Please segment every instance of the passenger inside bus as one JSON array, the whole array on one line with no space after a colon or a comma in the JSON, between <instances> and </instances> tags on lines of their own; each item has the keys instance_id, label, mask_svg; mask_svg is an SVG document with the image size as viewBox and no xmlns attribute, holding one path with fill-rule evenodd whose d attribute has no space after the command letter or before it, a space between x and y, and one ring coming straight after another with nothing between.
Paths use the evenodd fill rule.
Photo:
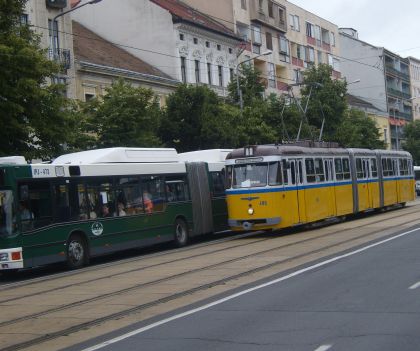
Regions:
<instances>
[{"instance_id":1,"label":"passenger inside bus","mask_svg":"<svg viewBox=\"0 0 420 351\"><path fill-rule=\"evenodd\" d=\"M124 208L124 204L122 202L118 202L117 207L117 211L116 216L126 216L126 213Z\"/></svg>"},{"instance_id":2,"label":"passenger inside bus","mask_svg":"<svg viewBox=\"0 0 420 351\"><path fill-rule=\"evenodd\" d=\"M101 217L105 218L107 217L111 217L110 211L108 206L107 204L103 204L101 210Z\"/></svg>"},{"instance_id":3,"label":"passenger inside bus","mask_svg":"<svg viewBox=\"0 0 420 351\"><path fill-rule=\"evenodd\" d=\"M152 213L153 211L153 207L154 207L153 203L152 198L149 192L145 191L143 193L143 200L146 214L147 213Z\"/></svg>"}]
</instances>

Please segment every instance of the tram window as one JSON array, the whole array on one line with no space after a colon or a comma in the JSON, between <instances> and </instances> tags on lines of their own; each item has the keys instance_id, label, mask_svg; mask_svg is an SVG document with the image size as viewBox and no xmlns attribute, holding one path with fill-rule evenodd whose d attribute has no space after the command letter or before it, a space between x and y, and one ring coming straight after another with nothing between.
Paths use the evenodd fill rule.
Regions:
<instances>
[{"instance_id":1,"label":"tram window","mask_svg":"<svg viewBox=\"0 0 420 351\"><path fill-rule=\"evenodd\" d=\"M359 158L357 158L356 161L356 165L357 179L361 179L365 178L364 174L364 170L362 164L362 160Z\"/></svg>"},{"instance_id":2,"label":"tram window","mask_svg":"<svg viewBox=\"0 0 420 351\"><path fill-rule=\"evenodd\" d=\"M296 166L294 161L293 164L292 162L290 166L291 174L291 184L294 185L296 184L296 170L295 168Z\"/></svg>"},{"instance_id":3,"label":"tram window","mask_svg":"<svg viewBox=\"0 0 420 351\"><path fill-rule=\"evenodd\" d=\"M284 185L288 185L289 180L288 179L288 168L290 168L290 163L288 161L284 160L283 159L282 167L283 179L283 183Z\"/></svg>"},{"instance_id":4,"label":"tram window","mask_svg":"<svg viewBox=\"0 0 420 351\"><path fill-rule=\"evenodd\" d=\"M313 159L305 159L306 177L307 182L310 183L314 183L316 180L315 172L314 161Z\"/></svg>"},{"instance_id":5,"label":"tram window","mask_svg":"<svg viewBox=\"0 0 420 351\"><path fill-rule=\"evenodd\" d=\"M283 184L282 179L282 173L281 166L280 162L270 162L269 165L268 177L269 185L281 185Z\"/></svg>"},{"instance_id":6,"label":"tram window","mask_svg":"<svg viewBox=\"0 0 420 351\"><path fill-rule=\"evenodd\" d=\"M316 181L319 182L323 182L325 179L325 175L324 171L323 160L320 158L316 158L315 161L315 165Z\"/></svg>"},{"instance_id":7,"label":"tram window","mask_svg":"<svg viewBox=\"0 0 420 351\"><path fill-rule=\"evenodd\" d=\"M351 178L350 167L349 159L348 158L344 158L342 159L343 163L343 178L346 179L346 180Z\"/></svg>"},{"instance_id":8,"label":"tram window","mask_svg":"<svg viewBox=\"0 0 420 351\"><path fill-rule=\"evenodd\" d=\"M344 175L343 174L343 168L342 159L338 158L337 157L334 161L335 167L336 180L343 180Z\"/></svg>"},{"instance_id":9,"label":"tram window","mask_svg":"<svg viewBox=\"0 0 420 351\"><path fill-rule=\"evenodd\" d=\"M407 159L399 159L399 163L400 175L402 176L407 175L409 174L408 167Z\"/></svg>"},{"instance_id":10,"label":"tram window","mask_svg":"<svg viewBox=\"0 0 420 351\"><path fill-rule=\"evenodd\" d=\"M376 178L378 176L377 167L377 160L375 158L371 158L370 160L371 174L373 178Z\"/></svg>"},{"instance_id":11,"label":"tram window","mask_svg":"<svg viewBox=\"0 0 420 351\"><path fill-rule=\"evenodd\" d=\"M267 179L268 163L257 163L259 164L235 165L233 171L233 187L236 188L261 187L267 185Z\"/></svg>"},{"instance_id":12,"label":"tram window","mask_svg":"<svg viewBox=\"0 0 420 351\"><path fill-rule=\"evenodd\" d=\"M302 163L301 161L298 161L299 178L300 185L301 184L303 184L303 178Z\"/></svg>"},{"instance_id":13,"label":"tram window","mask_svg":"<svg viewBox=\"0 0 420 351\"><path fill-rule=\"evenodd\" d=\"M389 176L394 176L395 174L394 163L392 159L388 158L387 161L387 165Z\"/></svg>"},{"instance_id":14,"label":"tram window","mask_svg":"<svg viewBox=\"0 0 420 351\"><path fill-rule=\"evenodd\" d=\"M382 164L382 173L384 177L388 176L388 174L387 163L386 158L384 158L381 160Z\"/></svg>"},{"instance_id":15,"label":"tram window","mask_svg":"<svg viewBox=\"0 0 420 351\"><path fill-rule=\"evenodd\" d=\"M413 175L413 171L412 162L409 158L408 163L408 175Z\"/></svg>"},{"instance_id":16,"label":"tram window","mask_svg":"<svg viewBox=\"0 0 420 351\"><path fill-rule=\"evenodd\" d=\"M226 189L228 189L232 187L232 166L226 166L226 179L225 181Z\"/></svg>"}]
</instances>

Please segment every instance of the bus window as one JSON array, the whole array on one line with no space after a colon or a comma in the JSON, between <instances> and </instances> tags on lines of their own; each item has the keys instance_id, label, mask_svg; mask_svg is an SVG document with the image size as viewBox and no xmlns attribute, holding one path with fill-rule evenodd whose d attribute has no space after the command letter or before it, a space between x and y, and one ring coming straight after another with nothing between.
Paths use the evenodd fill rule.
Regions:
<instances>
[{"instance_id":1,"label":"bus window","mask_svg":"<svg viewBox=\"0 0 420 351\"><path fill-rule=\"evenodd\" d=\"M268 179L269 185L282 185L282 175L281 166L280 162L270 162L269 164Z\"/></svg>"},{"instance_id":2,"label":"bus window","mask_svg":"<svg viewBox=\"0 0 420 351\"><path fill-rule=\"evenodd\" d=\"M190 200L188 185L184 176L175 176L171 177L166 177L165 181L166 185L166 194L168 202L186 201ZM224 194L224 188L223 191Z\"/></svg>"},{"instance_id":3,"label":"bus window","mask_svg":"<svg viewBox=\"0 0 420 351\"><path fill-rule=\"evenodd\" d=\"M28 210L31 214L29 217L22 220L22 230L27 231L33 228L40 228L49 225L53 222L51 193L50 188L50 183L47 181L35 181L25 184L20 184L20 202L25 208L24 210Z\"/></svg>"},{"instance_id":4,"label":"bus window","mask_svg":"<svg viewBox=\"0 0 420 351\"><path fill-rule=\"evenodd\" d=\"M117 179L116 186L116 201L112 198L108 199L109 204L114 207L112 214L116 216L134 215L139 214L144 212L142 201L142 195L140 185L139 178L135 177L122 177ZM106 192L108 196L113 195L111 191ZM107 189L103 189L104 193Z\"/></svg>"},{"instance_id":5,"label":"bus window","mask_svg":"<svg viewBox=\"0 0 420 351\"><path fill-rule=\"evenodd\" d=\"M12 191L8 190L1 190L0 193L0 236L7 236L13 234L15 227L13 223L14 214L13 207L13 195Z\"/></svg>"},{"instance_id":6,"label":"bus window","mask_svg":"<svg viewBox=\"0 0 420 351\"><path fill-rule=\"evenodd\" d=\"M212 189L213 197L217 197L224 196L225 194L225 189L224 178L225 180L224 172L211 172L210 175L211 175Z\"/></svg>"},{"instance_id":7,"label":"bus window","mask_svg":"<svg viewBox=\"0 0 420 351\"><path fill-rule=\"evenodd\" d=\"M54 222L56 223L60 223L69 221L71 217L71 214L69 198L68 185L66 184L53 185L54 201L54 207L55 211Z\"/></svg>"},{"instance_id":8,"label":"bus window","mask_svg":"<svg viewBox=\"0 0 420 351\"><path fill-rule=\"evenodd\" d=\"M163 211L166 205L165 186L163 179L159 176L152 176L148 177L142 177L141 181L141 185L143 202L144 209L146 213L150 213L154 212Z\"/></svg>"}]
</instances>

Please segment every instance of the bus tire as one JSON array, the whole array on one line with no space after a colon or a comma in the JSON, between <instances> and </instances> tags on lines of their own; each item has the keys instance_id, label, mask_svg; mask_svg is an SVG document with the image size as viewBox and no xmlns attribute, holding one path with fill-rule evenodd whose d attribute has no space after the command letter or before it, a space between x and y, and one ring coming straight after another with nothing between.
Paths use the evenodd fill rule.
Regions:
<instances>
[{"instance_id":1,"label":"bus tire","mask_svg":"<svg viewBox=\"0 0 420 351\"><path fill-rule=\"evenodd\" d=\"M175 245L178 247L182 247L187 245L189 240L188 227L188 226L185 220L181 218L177 218L174 224L174 235Z\"/></svg>"},{"instance_id":2,"label":"bus tire","mask_svg":"<svg viewBox=\"0 0 420 351\"><path fill-rule=\"evenodd\" d=\"M80 268L84 266L89 263L89 258L87 246L86 242L82 236L77 234L72 234L67 243L67 264L68 268L72 269L76 269Z\"/></svg>"}]
</instances>

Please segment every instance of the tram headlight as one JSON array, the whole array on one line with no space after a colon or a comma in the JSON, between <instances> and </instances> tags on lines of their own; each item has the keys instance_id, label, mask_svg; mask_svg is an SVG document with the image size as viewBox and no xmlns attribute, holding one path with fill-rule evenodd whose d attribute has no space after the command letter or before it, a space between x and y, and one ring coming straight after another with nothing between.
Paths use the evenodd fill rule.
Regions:
<instances>
[{"instance_id":1,"label":"tram headlight","mask_svg":"<svg viewBox=\"0 0 420 351\"><path fill-rule=\"evenodd\" d=\"M0 261L7 261L9 260L9 256L8 253L0 253Z\"/></svg>"},{"instance_id":2,"label":"tram headlight","mask_svg":"<svg viewBox=\"0 0 420 351\"><path fill-rule=\"evenodd\" d=\"M254 210L251 206L248 210L248 214L251 215L253 215L254 214Z\"/></svg>"}]
</instances>

